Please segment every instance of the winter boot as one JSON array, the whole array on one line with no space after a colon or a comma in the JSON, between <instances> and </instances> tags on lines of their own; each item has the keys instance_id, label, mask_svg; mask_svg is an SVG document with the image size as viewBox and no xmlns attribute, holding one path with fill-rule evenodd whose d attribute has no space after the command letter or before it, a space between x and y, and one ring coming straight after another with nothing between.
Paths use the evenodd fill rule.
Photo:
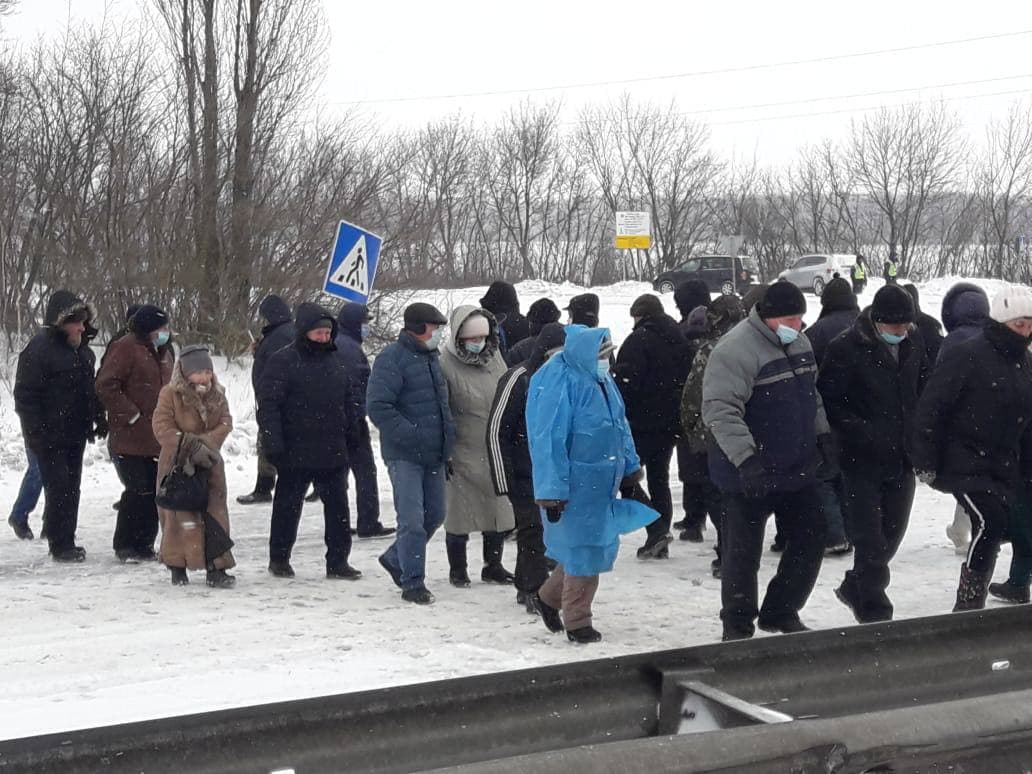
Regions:
<instances>
[{"instance_id":1,"label":"winter boot","mask_svg":"<svg viewBox=\"0 0 1032 774\"><path fill-rule=\"evenodd\" d=\"M51 549L51 556L54 561L61 563L80 563L85 561L86 555L85 549L79 546L73 546L68 548L56 550Z\"/></svg>"},{"instance_id":2,"label":"winter boot","mask_svg":"<svg viewBox=\"0 0 1032 774\"><path fill-rule=\"evenodd\" d=\"M445 538L447 556L449 564L449 583L458 588L468 588L471 584L467 569L467 552L468 536L447 533Z\"/></svg>"},{"instance_id":3,"label":"winter boot","mask_svg":"<svg viewBox=\"0 0 1032 774\"><path fill-rule=\"evenodd\" d=\"M809 631L811 630L801 622L797 616L768 621L761 619L757 622L757 627L766 632L788 634Z\"/></svg>"},{"instance_id":4,"label":"winter boot","mask_svg":"<svg viewBox=\"0 0 1032 774\"><path fill-rule=\"evenodd\" d=\"M698 525L692 525L683 529L679 535L679 539L685 541L696 543L700 543L704 541L703 528Z\"/></svg>"},{"instance_id":5,"label":"winter boot","mask_svg":"<svg viewBox=\"0 0 1032 774\"><path fill-rule=\"evenodd\" d=\"M536 592L533 596L534 603L541 616L544 623L550 632L555 633L563 631L564 629L559 610L549 605L543 601Z\"/></svg>"},{"instance_id":6,"label":"winter boot","mask_svg":"<svg viewBox=\"0 0 1032 774\"><path fill-rule=\"evenodd\" d=\"M8 523L11 527L14 533L19 540L33 540L34 536L33 532L27 523L18 522L12 517L8 519Z\"/></svg>"},{"instance_id":7,"label":"winter boot","mask_svg":"<svg viewBox=\"0 0 1032 774\"><path fill-rule=\"evenodd\" d=\"M535 596L533 592L518 591L516 597L516 603L524 608L528 614L534 615L538 615L540 611L538 609L535 603L534 598Z\"/></svg>"},{"instance_id":8,"label":"winter boot","mask_svg":"<svg viewBox=\"0 0 1032 774\"><path fill-rule=\"evenodd\" d=\"M979 610L984 609L989 579L989 575L977 573L969 569L967 563L962 564L955 605L952 612Z\"/></svg>"},{"instance_id":9,"label":"winter boot","mask_svg":"<svg viewBox=\"0 0 1032 774\"><path fill-rule=\"evenodd\" d=\"M213 563L207 564L206 585L213 588L221 588L226 589L234 587L237 579L222 569L216 569Z\"/></svg>"},{"instance_id":10,"label":"winter boot","mask_svg":"<svg viewBox=\"0 0 1032 774\"><path fill-rule=\"evenodd\" d=\"M424 587L405 590L402 593L402 600L424 606L433 604L435 600L434 595Z\"/></svg>"},{"instance_id":11,"label":"winter boot","mask_svg":"<svg viewBox=\"0 0 1032 774\"><path fill-rule=\"evenodd\" d=\"M189 584L189 579L185 568L177 567L170 567L171 575L171 584L177 586L184 586Z\"/></svg>"},{"instance_id":12,"label":"winter boot","mask_svg":"<svg viewBox=\"0 0 1032 774\"><path fill-rule=\"evenodd\" d=\"M251 493L237 497L237 503L246 505L271 502L273 498L272 493L275 483L275 478L270 476L265 476L259 475L254 489Z\"/></svg>"},{"instance_id":13,"label":"winter boot","mask_svg":"<svg viewBox=\"0 0 1032 774\"><path fill-rule=\"evenodd\" d=\"M275 577L284 578L294 578L295 574L294 570L287 559L280 561L270 561L268 568L269 573Z\"/></svg>"},{"instance_id":14,"label":"winter boot","mask_svg":"<svg viewBox=\"0 0 1032 774\"><path fill-rule=\"evenodd\" d=\"M1009 580L1004 583L993 583L989 585L988 592L994 597L1002 601L1018 604L1027 604L1030 600L1030 589L1028 585L1022 586Z\"/></svg>"},{"instance_id":15,"label":"winter boot","mask_svg":"<svg viewBox=\"0 0 1032 774\"><path fill-rule=\"evenodd\" d=\"M503 567L501 563L504 548L505 534L497 532L483 532L483 555L484 565L481 576L483 582L505 585L514 584L515 576Z\"/></svg>"},{"instance_id":16,"label":"winter boot","mask_svg":"<svg viewBox=\"0 0 1032 774\"><path fill-rule=\"evenodd\" d=\"M328 579L343 580L359 580L362 576L362 572L352 567L346 561L338 564L327 566L326 576Z\"/></svg>"},{"instance_id":17,"label":"winter boot","mask_svg":"<svg viewBox=\"0 0 1032 774\"><path fill-rule=\"evenodd\" d=\"M638 560L664 559L669 558L669 546L673 539L671 533L655 536L649 536L646 542L636 553Z\"/></svg>"},{"instance_id":18,"label":"winter boot","mask_svg":"<svg viewBox=\"0 0 1032 774\"><path fill-rule=\"evenodd\" d=\"M569 641L578 644L587 644L600 642L602 639L602 634L589 625L575 630L567 630L567 634Z\"/></svg>"}]
</instances>

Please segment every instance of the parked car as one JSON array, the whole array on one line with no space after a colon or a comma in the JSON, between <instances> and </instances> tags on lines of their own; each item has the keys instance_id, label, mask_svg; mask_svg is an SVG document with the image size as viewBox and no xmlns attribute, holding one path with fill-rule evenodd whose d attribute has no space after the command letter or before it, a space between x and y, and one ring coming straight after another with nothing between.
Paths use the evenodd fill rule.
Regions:
<instances>
[{"instance_id":1,"label":"parked car","mask_svg":"<svg viewBox=\"0 0 1032 774\"><path fill-rule=\"evenodd\" d=\"M662 273L653 280L654 290L661 293L670 293L686 281L697 279L703 280L711 292L718 292L727 295L737 292L743 292L748 287L760 281L758 264L751 257L722 255L705 255L692 258L671 270Z\"/></svg>"},{"instance_id":2,"label":"parked car","mask_svg":"<svg viewBox=\"0 0 1032 774\"><path fill-rule=\"evenodd\" d=\"M855 262L855 256L848 254L810 254L799 257L791 267L779 274L778 278L791 282L804 291L810 291L819 296L823 293L825 286L836 274L848 280L851 275L851 268Z\"/></svg>"}]
</instances>

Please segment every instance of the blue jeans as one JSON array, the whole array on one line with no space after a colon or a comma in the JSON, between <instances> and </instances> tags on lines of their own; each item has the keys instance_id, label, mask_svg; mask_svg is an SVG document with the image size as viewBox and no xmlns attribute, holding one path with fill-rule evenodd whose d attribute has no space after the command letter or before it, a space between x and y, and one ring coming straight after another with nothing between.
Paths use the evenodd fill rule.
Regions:
<instances>
[{"instance_id":1,"label":"blue jeans","mask_svg":"<svg viewBox=\"0 0 1032 774\"><path fill-rule=\"evenodd\" d=\"M10 522L21 525L27 525L29 515L36 507L42 492L43 486L38 460L35 454L26 447L25 451L28 462L28 466L23 476L18 495L11 512L10 517Z\"/></svg>"},{"instance_id":2,"label":"blue jeans","mask_svg":"<svg viewBox=\"0 0 1032 774\"><path fill-rule=\"evenodd\" d=\"M400 571L402 590L424 588L425 574L426 545L434 533L444 523L446 512L445 485L445 469L443 465L425 466L402 460L387 461L388 473L392 483L395 508L397 516L397 537L381 558L389 566Z\"/></svg>"}]
</instances>

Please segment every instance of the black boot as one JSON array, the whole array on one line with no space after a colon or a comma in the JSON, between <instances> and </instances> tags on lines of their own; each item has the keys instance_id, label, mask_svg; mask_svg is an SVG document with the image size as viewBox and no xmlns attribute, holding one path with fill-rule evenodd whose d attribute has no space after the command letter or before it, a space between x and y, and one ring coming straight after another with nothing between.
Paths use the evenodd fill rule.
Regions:
<instances>
[{"instance_id":1,"label":"black boot","mask_svg":"<svg viewBox=\"0 0 1032 774\"><path fill-rule=\"evenodd\" d=\"M510 585L514 583L515 576L503 567L501 563L504 548L505 534L497 532L483 532L483 554L484 566L481 574L482 582L495 583L502 585Z\"/></svg>"},{"instance_id":2,"label":"black boot","mask_svg":"<svg viewBox=\"0 0 1032 774\"><path fill-rule=\"evenodd\" d=\"M547 604L540 597L536 592L533 596L533 601L542 618L543 621L549 631L555 633L563 631L564 627L561 618L559 610Z\"/></svg>"},{"instance_id":3,"label":"black boot","mask_svg":"<svg viewBox=\"0 0 1032 774\"><path fill-rule=\"evenodd\" d=\"M185 568L177 567L170 567L171 575L171 581L172 585L180 586L189 585L189 579Z\"/></svg>"},{"instance_id":4,"label":"black boot","mask_svg":"<svg viewBox=\"0 0 1032 774\"><path fill-rule=\"evenodd\" d=\"M988 590L992 596L1003 601L1018 604L1028 604L1030 600L1030 589L1028 585L1022 586L1010 580L1003 583L993 583L989 585Z\"/></svg>"},{"instance_id":5,"label":"black boot","mask_svg":"<svg viewBox=\"0 0 1032 774\"><path fill-rule=\"evenodd\" d=\"M577 644L588 644L602 641L602 634L589 625L575 630L567 630L567 635L569 640Z\"/></svg>"},{"instance_id":6,"label":"black boot","mask_svg":"<svg viewBox=\"0 0 1032 774\"><path fill-rule=\"evenodd\" d=\"M238 503L248 505L246 504L268 503L272 501L272 493L275 483L275 478L270 476L265 476L259 475L254 489L251 493L236 497Z\"/></svg>"},{"instance_id":7,"label":"black boot","mask_svg":"<svg viewBox=\"0 0 1032 774\"><path fill-rule=\"evenodd\" d=\"M965 562L961 568L961 573L957 591L956 602L952 612L958 612L974 610L980 610L984 608L990 575L977 573L969 569Z\"/></svg>"},{"instance_id":8,"label":"black boot","mask_svg":"<svg viewBox=\"0 0 1032 774\"><path fill-rule=\"evenodd\" d=\"M471 584L467 568L467 550L468 536L462 535L455 535L448 533L446 537L446 549L449 566L449 583L458 588L468 588Z\"/></svg>"},{"instance_id":9,"label":"black boot","mask_svg":"<svg viewBox=\"0 0 1032 774\"><path fill-rule=\"evenodd\" d=\"M207 564L206 585L213 588L231 588L235 586L236 578L223 570L215 568L213 563Z\"/></svg>"}]
</instances>

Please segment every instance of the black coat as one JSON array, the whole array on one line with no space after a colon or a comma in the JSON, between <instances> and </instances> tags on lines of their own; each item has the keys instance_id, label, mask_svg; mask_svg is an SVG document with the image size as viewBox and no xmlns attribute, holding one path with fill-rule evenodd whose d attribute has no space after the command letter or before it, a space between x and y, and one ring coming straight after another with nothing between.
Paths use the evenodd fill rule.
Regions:
<instances>
[{"instance_id":1,"label":"black coat","mask_svg":"<svg viewBox=\"0 0 1032 774\"><path fill-rule=\"evenodd\" d=\"M89 310L85 303L67 291L56 291L49 301L45 317L45 327L31 339L19 356L14 389L15 410L19 416L26 445L36 453L49 449L65 448L84 444L98 427L106 427L104 412L95 392L95 356L86 341L76 349L71 347L61 327L74 314Z\"/></svg>"},{"instance_id":2,"label":"black coat","mask_svg":"<svg viewBox=\"0 0 1032 774\"><path fill-rule=\"evenodd\" d=\"M822 314L816 322L805 329L804 334L810 342L814 353L815 361L819 367L822 363L829 344L838 336L852 327L860 312L858 308L851 309L841 309Z\"/></svg>"},{"instance_id":3,"label":"black coat","mask_svg":"<svg viewBox=\"0 0 1032 774\"><path fill-rule=\"evenodd\" d=\"M269 296L261 303L260 312L268 324L263 327L260 339L255 350L252 371L252 383L256 397L263 373L271 357L294 342L296 335L289 308L284 301L277 296Z\"/></svg>"},{"instance_id":4,"label":"black coat","mask_svg":"<svg viewBox=\"0 0 1032 774\"><path fill-rule=\"evenodd\" d=\"M937 361L944 338L940 322L927 313L919 312L915 323L921 334L924 343L928 364L934 365Z\"/></svg>"},{"instance_id":5,"label":"black coat","mask_svg":"<svg viewBox=\"0 0 1032 774\"><path fill-rule=\"evenodd\" d=\"M680 435L680 402L694 352L675 321L665 314L642 318L620 349L614 371L614 377L624 399L628 421L635 437L654 436L676 437Z\"/></svg>"},{"instance_id":6,"label":"black coat","mask_svg":"<svg viewBox=\"0 0 1032 774\"><path fill-rule=\"evenodd\" d=\"M501 333L501 350L504 358L508 350L531 335L529 320L520 312L518 297L515 287L509 283L501 281L495 281L489 288L486 294L480 301L481 307L492 313L498 320Z\"/></svg>"},{"instance_id":7,"label":"black coat","mask_svg":"<svg viewBox=\"0 0 1032 774\"><path fill-rule=\"evenodd\" d=\"M263 372L258 391L258 421L262 447L268 459L277 467L313 469L330 469L348 465L347 440L359 431L358 415L359 403L346 365L332 341L324 348L308 340L305 335L322 319L331 319L336 334L336 321L317 304L305 303L300 305L297 315L297 336L291 345L273 354Z\"/></svg>"},{"instance_id":8,"label":"black coat","mask_svg":"<svg viewBox=\"0 0 1032 774\"><path fill-rule=\"evenodd\" d=\"M353 387L363 423L366 415L365 397L371 370L369 360L362 347L362 337L361 328L363 320L367 314L366 308L358 304L346 304L337 317L338 333L335 340L338 350L346 365L353 383Z\"/></svg>"},{"instance_id":9,"label":"black coat","mask_svg":"<svg viewBox=\"0 0 1032 774\"><path fill-rule=\"evenodd\" d=\"M818 378L818 386L829 422L837 438L843 468L871 472L880 470L889 475L897 473L909 465L906 454L907 442L912 431L918 398L927 380L930 367L920 338L907 338L899 346L898 362L876 331L868 309L860 315L849 329L828 344Z\"/></svg>"},{"instance_id":10,"label":"black coat","mask_svg":"<svg viewBox=\"0 0 1032 774\"><path fill-rule=\"evenodd\" d=\"M537 336L530 336L510 347L504 356L507 365L511 368L524 364L531 356L537 341Z\"/></svg>"},{"instance_id":11,"label":"black coat","mask_svg":"<svg viewBox=\"0 0 1032 774\"><path fill-rule=\"evenodd\" d=\"M993 492L1004 498L1011 496L1023 473L1026 480L1032 475L1032 360L1027 349L1027 342L1000 323L989 321L980 334L944 355L934 369L919 402L911 458L916 469L936 472L933 487L950 493Z\"/></svg>"}]
</instances>

